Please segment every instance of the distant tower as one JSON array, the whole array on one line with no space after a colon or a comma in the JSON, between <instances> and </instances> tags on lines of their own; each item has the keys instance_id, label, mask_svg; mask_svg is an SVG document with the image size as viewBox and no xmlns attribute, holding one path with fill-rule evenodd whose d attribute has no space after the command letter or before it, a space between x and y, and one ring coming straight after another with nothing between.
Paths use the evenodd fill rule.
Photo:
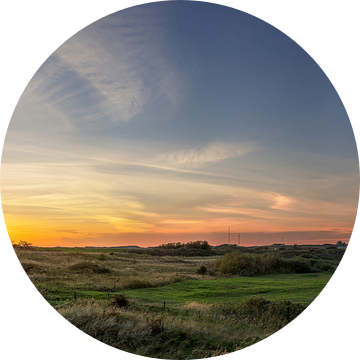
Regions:
<instances>
[{"instance_id":1,"label":"distant tower","mask_svg":"<svg viewBox=\"0 0 360 360\"><path fill-rule=\"evenodd\" d=\"M228 229L228 242L230 245L230 226Z\"/></svg>"},{"instance_id":2,"label":"distant tower","mask_svg":"<svg viewBox=\"0 0 360 360\"><path fill-rule=\"evenodd\" d=\"M239 232L238 237L238 246L240 246L240 236L241 236Z\"/></svg>"}]
</instances>

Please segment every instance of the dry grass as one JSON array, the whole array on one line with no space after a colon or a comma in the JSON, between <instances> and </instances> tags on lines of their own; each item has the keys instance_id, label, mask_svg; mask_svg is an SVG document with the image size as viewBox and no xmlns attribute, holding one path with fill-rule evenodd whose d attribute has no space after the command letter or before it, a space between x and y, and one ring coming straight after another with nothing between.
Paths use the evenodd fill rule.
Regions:
<instances>
[{"instance_id":1,"label":"dry grass","mask_svg":"<svg viewBox=\"0 0 360 360\"><path fill-rule=\"evenodd\" d=\"M217 321L209 320L202 316L203 308L198 309L192 308L189 313L189 304L183 307L186 311L175 314L165 312L161 313L150 311L129 308L115 308L109 303L98 301L84 301L70 302L58 308L59 313L81 330L101 341L116 348L144 356L160 358L183 359L189 359L211 357L238 350L257 342L270 334L255 327L250 328L246 331L240 326L230 327Z\"/></svg>"},{"instance_id":2,"label":"dry grass","mask_svg":"<svg viewBox=\"0 0 360 360\"><path fill-rule=\"evenodd\" d=\"M189 279L201 279L202 275L196 274L196 269L203 264L203 258L195 258L187 259L172 257L156 257L143 254L131 254L119 251L110 256L108 252L94 251L71 251L38 249L34 248L30 250L16 249L17 256L30 279L39 290L47 288L56 297L61 298L61 293L73 291L116 291L152 287L157 287ZM216 258L211 259L207 258L207 263L214 263Z\"/></svg>"},{"instance_id":3,"label":"dry grass","mask_svg":"<svg viewBox=\"0 0 360 360\"><path fill-rule=\"evenodd\" d=\"M125 290L153 287L158 287L187 279L196 279L196 290L204 284L203 276L195 272L202 265L211 268L218 257L197 258L157 257L144 254L132 254L119 251L111 255L107 252L95 251L55 251L35 248L31 250L15 249L20 261L35 286L40 290L49 289L48 299L60 314L81 330L100 341L122 350L149 357L168 359L193 359L217 356L238 350L253 344L270 335L290 320L282 316L283 312L294 317L301 308L289 303L255 299L247 302L221 303L205 303L192 301L185 304L174 301L171 305L152 302L145 303L138 299L130 298L130 302L123 306L116 306L113 293L109 301L105 292L110 290L121 293ZM77 300L70 300L75 290L78 294ZM182 293L186 284L174 284L174 288L180 285ZM92 300L81 298L81 291L83 296L92 296ZM205 280L213 279L214 276L205 275ZM220 280L210 281L215 286ZM152 291L148 289L140 291Z\"/></svg>"}]
</instances>

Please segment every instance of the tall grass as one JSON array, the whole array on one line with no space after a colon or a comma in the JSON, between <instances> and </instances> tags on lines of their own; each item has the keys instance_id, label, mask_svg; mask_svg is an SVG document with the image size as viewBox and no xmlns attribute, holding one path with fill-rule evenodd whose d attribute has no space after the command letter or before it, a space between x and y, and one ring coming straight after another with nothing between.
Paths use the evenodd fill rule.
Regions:
<instances>
[{"instance_id":1,"label":"tall grass","mask_svg":"<svg viewBox=\"0 0 360 360\"><path fill-rule=\"evenodd\" d=\"M250 279L228 277L221 274L255 275L276 272L295 272L323 267L331 268L333 259L320 259L318 253L303 252L303 258L277 258L272 253L230 252L220 261L220 256L194 257L154 256L143 253L139 254L122 252L78 251L35 249L30 250L16 249L17 255L30 278L39 290L47 289L47 300L67 319L78 328L97 339L116 348L144 356L171 359L189 359L216 356L244 348L270 335L294 319L304 309L303 305L295 304L288 300L274 301L267 300L283 299L283 289L287 290L285 297L308 303L317 295L328 279L324 274L317 278L295 279L293 275L280 282L276 274L276 289L269 279L254 278ZM267 292L267 299L249 296ZM74 291L77 291L77 300L65 300L74 298ZM201 268L207 269L207 273L197 271ZM115 293L107 300L109 291ZM126 293L130 301L120 295Z\"/></svg>"},{"instance_id":2,"label":"tall grass","mask_svg":"<svg viewBox=\"0 0 360 360\"><path fill-rule=\"evenodd\" d=\"M122 252L117 252L112 255L93 250L87 252L60 250L38 249L34 248L31 250L15 249L21 263L27 274L36 287L40 290L48 289L52 300L63 300L73 295L73 291L92 291L105 292L110 291L114 292L126 290L153 287L158 287L189 279L201 279L202 275L196 274L196 270L203 262L203 258L191 258L191 262L177 257L163 257L159 258L143 254L133 254ZM215 258L206 258L210 266L214 263Z\"/></svg>"},{"instance_id":3,"label":"tall grass","mask_svg":"<svg viewBox=\"0 0 360 360\"><path fill-rule=\"evenodd\" d=\"M60 314L81 330L99 340L114 347L143 356L160 358L183 359L201 358L215 356L238 350L255 343L268 336L298 316L304 308L301 304L295 304L290 301L277 301L273 302L259 297L251 297L243 303L221 304L204 304L192 302L176 309L157 308L151 310L131 304L126 309L114 307L111 302L99 301L87 301L69 302L57 308Z\"/></svg>"}]
</instances>

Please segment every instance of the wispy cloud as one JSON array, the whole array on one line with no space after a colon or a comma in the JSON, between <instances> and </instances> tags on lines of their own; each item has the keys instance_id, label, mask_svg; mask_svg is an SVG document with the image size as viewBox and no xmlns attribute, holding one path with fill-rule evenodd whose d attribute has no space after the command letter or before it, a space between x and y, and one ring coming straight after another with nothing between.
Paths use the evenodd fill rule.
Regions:
<instances>
[{"instance_id":1,"label":"wispy cloud","mask_svg":"<svg viewBox=\"0 0 360 360\"><path fill-rule=\"evenodd\" d=\"M223 41L217 30L209 37L214 25L203 26L211 17L201 17L202 13L176 13L174 2L161 2L128 9L104 18L79 32L56 50L41 67L29 84L19 102L10 124L2 157L2 198L8 229L18 239L32 239L46 243L71 240L73 244L91 242L138 241L136 234L149 236L165 234L164 241L183 240L179 234L186 234L188 240L194 239L190 234L223 233L229 226L235 231L260 233L335 229L339 232L350 231L356 214L358 195L358 159L354 145L348 146L353 139L345 129L342 104L335 112L334 100L327 90L313 86L324 81L297 83L297 79L312 79L312 73L304 72L289 81L291 60L300 58L294 55L284 62L284 73L277 72L277 86L267 77L261 76L252 56L246 59L253 51L238 52L252 39L234 47L234 41ZM256 60L268 59L268 53L260 49ZM235 27L221 26L221 31Z\"/></svg>"},{"instance_id":2,"label":"wispy cloud","mask_svg":"<svg viewBox=\"0 0 360 360\"><path fill-rule=\"evenodd\" d=\"M65 131L78 131L87 132L100 129L104 130L122 122L128 122L150 102L162 99L165 108L177 105L181 96L181 88L186 78L172 60L169 48L166 43L163 30L160 29L161 22L155 12L151 15L150 10L134 8L111 17L102 19L75 35L58 48L40 68L25 91L20 101L13 123L19 118L23 122L24 117L29 119L33 128L38 124L38 131L47 121L48 125L56 117L56 131L59 132L59 123ZM146 11L146 21L138 12ZM52 128L47 126L47 130Z\"/></svg>"},{"instance_id":3,"label":"wispy cloud","mask_svg":"<svg viewBox=\"0 0 360 360\"><path fill-rule=\"evenodd\" d=\"M217 141L210 143L203 147L196 147L189 149L185 149L163 154L155 158L154 162L158 164L163 164L168 166L184 168L197 168L208 164L212 164L230 158L237 157L258 149L258 146L252 143L228 143Z\"/></svg>"}]
</instances>

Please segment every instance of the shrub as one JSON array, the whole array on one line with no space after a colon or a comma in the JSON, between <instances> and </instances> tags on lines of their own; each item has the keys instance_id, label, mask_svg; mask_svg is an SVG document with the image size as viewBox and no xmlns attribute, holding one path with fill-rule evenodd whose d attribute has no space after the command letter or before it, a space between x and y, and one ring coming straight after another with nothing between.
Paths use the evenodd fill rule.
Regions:
<instances>
[{"instance_id":1,"label":"shrub","mask_svg":"<svg viewBox=\"0 0 360 360\"><path fill-rule=\"evenodd\" d=\"M308 273L313 271L314 270L310 265L309 263L305 261L300 259L291 258L289 259L285 258L281 258L276 257L274 260L273 265L274 273Z\"/></svg>"},{"instance_id":2,"label":"shrub","mask_svg":"<svg viewBox=\"0 0 360 360\"><path fill-rule=\"evenodd\" d=\"M215 270L225 274L229 274L246 276L250 276L271 273L272 264L274 257L271 255L263 254L259 254L243 253L238 251L225 254L222 260L217 260L215 263Z\"/></svg>"},{"instance_id":3,"label":"shrub","mask_svg":"<svg viewBox=\"0 0 360 360\"><path fill-rule=\"evenodd\" d=\"M249 276L266 274L277 273L307 273L315 271L308 262L299 258L293 259L295 258L288 259L275 256L271 254L259 254L243 253L239 251L225 254L222 260L215 261L215 269L221 273L243 276Z\"/></svg>"},{"instance_id":4,"label":"shrub","mask_svg":"<svg viewBox=\"0 0 360 360\"><path fill-rule=\"evenodd\" d=\"M208 271L206 267L207 266L201 265L196 271L197 274L202 275L203 275L204 278L204 276L207 272Z\"/></svg>"},{"instance_id":5,"label":"shrub","mask_svg":"<svg viewBox=\"0 0 360 360\"><path fill-rule=\"evenodd\" d=\"M114 296L113 305L114 307L123 308L127 308L129 305L129 301L124 294L117 294Z\"/></svg>"},{"instance_id":6,"label":"shrub","mask_svg":"<svg viewBox=\"0 0 360 360\"><path fill-rule=\"evenodd\" d=\"M238 274L241 276L247 277L251 277L255 275L254 271L248 269L244 269Z\"/></svg>"},{"instance_id":7,"label":"shrub","mask_svg":"<svg viewBox=\"0 0 360 360\"><path fill-rule=\"evenodd\" d=\"M307 253L300 255L302 258L307 259L313 259L317 258L317 257L311 254Z\"/></svg>"},{"instance_id":8,"label":"shrub","mask_svg":"<svg viewBox=\"0 0 360 360\"><path fill-rule=\"evenodd\" d=\"M106 256L104 253L101 253L98 258L98 260L103 261L105 261L107 257Z\"/></svg>"}]
</instances>

